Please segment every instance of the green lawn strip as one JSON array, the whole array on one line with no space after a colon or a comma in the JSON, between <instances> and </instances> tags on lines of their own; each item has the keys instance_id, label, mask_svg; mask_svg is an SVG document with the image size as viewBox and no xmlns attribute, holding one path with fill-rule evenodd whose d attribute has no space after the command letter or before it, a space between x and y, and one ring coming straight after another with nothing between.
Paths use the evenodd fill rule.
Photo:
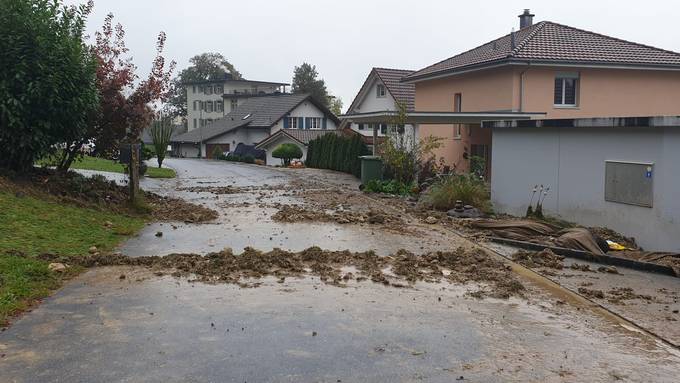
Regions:
<instances>
[{"instance_id":1,"label":"green lawn strip","mask_svg":"<svg viewBox=\"0 0 680 383\"><path fill-rule=\"evenodd\" d=\"M122 164L103 158L88 156L84 156L74 161L71 167L73 169L79 169L101 171L119 173L125 173L125 168ZM172 178L176 177L176 173L173 169L167 168L159 168L155 166L149 166L147 169L146 176L153 178ZM53 164L49 159L38 161L37 165L51 165Z\"/></svg>"},{"instance_id":2,"label":"green lawn strip","mask_svg":"<svg viewBox=\"0 0 680 383\"><path fill-rule=\"evenodd\" d=\"M52 273L47 268L49 263L31 258L42 253L52 253L62 255L79 255L86 254L91 246L95 246L102 251L110 250L127 237L141 229L145 223L144 219L90 209L61 204L26 196L18 197L12 193L0 190L0 325L6 322L9 316L29 306L32 301L48 295L51 290L59 286L62 279L78 271L70 269L67 275ZM28 257L20 257L7 253L13 250L23 252Z\"/></svg>"}]
</instances>

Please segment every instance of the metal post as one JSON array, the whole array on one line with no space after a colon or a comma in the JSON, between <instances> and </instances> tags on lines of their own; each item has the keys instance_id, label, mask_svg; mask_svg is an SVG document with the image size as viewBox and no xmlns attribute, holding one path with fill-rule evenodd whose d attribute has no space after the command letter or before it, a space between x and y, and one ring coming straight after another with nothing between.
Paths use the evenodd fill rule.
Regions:
<instances>
[{"instance_id":1,"label":"metal post","mask_svg":"<svg viewBox=\"0 0 680 383\"><path fill-rule=\"evenodd\" d=\"M130 147L131 152L130 155L129 173L130 195L130 200L134 203L137 199L139 192L139 150L139 144L131 144Z\"/></svg>"},{"instance_id":2,"label":"metal post","mask_svg":"<svg viewBox=\"0 0 680 383\"><path fill-rule=\"evenodd\" d=\"M373 153L372 153L374 156L377 155L377 144L378 132L379 124L373 124Z\"/></svg>"}]
</instances>

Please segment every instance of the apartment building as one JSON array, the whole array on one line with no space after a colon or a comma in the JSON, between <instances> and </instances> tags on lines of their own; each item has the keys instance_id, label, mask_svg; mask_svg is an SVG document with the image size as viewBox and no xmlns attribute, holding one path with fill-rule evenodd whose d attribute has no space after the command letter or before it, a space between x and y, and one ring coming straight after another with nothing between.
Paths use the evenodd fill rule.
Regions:
<instances>
[{"instance_id":1,"label":"apartment building","mask_svg":"<svg viewBox=\"0 0 680 383\"><path fill-rule=\"evenodd\" d=\"M254 97L285 93L287 83L260 81L233 78L231 74L225 74L224 79L184 83L187 94L187 121L188 131L202 127L234 111L247 100Z\"/></svg>"}]
</instances>

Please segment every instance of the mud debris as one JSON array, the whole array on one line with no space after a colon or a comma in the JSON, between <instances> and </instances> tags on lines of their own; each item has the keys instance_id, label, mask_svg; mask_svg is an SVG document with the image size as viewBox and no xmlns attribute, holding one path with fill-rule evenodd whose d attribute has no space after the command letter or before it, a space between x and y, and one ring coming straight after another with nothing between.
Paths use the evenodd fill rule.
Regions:
<instances>
[{"instance_id":1,"label":"mud debris","mask_svg":"<svg viewBox=\"0 0 680 383\"><path fill-rule=\"evenodd\" d=\"M585 287L578 287L578 292L588 298L592 298L603 299L605 298L604 292L600 290L584 288Z\"/></svg>"},{"instance_id":2,"label":"mud debris","mask_svg":"<svg viewBox=\"0 0 680 383\"><path fill-rule=\"evenodd\" d=\"M163 221L175 221L189 223L201 223L211 221L217 219L219 215L216 211L209 208L184 201L184 200L156 195L151 193L146 193L147 203L152 207L152 215L156 220Z\"/></svg>"},{"instance_id":3,"label":"mud debris","mask_svg":"<svg viewBox=\"0 0 680 383\"><path fill-rule=\"evenodd\" d=\"M547 248L539 252L532 252L521 250L512 255L513 260L529 268L535 268L542 267L559 270L564 269L564 257L556 254L551 250Z\"/></svg>"},{"instance_id":4,"label":"mud debris","mask_svg":"<svg viewBox=\"0 0 680 383\"><path fill-rule=\"evenodd\" d=\"M241 188L229 186L193 186L191 187L183 187L176 189L179 191L198 193L211 193L216 195L237 194L245 191Z\"/></svg>"},{"instance_id":5,"label":"mud debris","mask_svg":"<svg viewBox=\"0 0 680 383\"><path fill-rule=\"evenodd\" d=\"M492 297L506 299L512 296L522 296L525 288L506 264L479 249L468 250L461 248L448 252L434 252L418 255L402 250L384 258L372 252L329 251L314 247L298 252L291 252L279 249L263 252L248 247L240 254L235 254L229 249L205 255L193 254L173 254L162 257L152 256L131 258L118 254L94 254L78 257L60 257L45 253L39 258L50 261L63 260L84 267L111 266L141 266L149 268L156 273L167 274L177 277L186 277L192 280L207 283L231 283L246 287L257 287L260 283L251 280L270 276L283 280L289 277L315 276L325 283L343 287L351 280L358 281L368 280L389 286L407 287L419 282L437 283L446 281L456 284L473 284L477 290L469 294L475 298ZM353 268L351 273L346 268Z\"/></svg>"},{"instance_id":6,"label":"mud debris","mask_svg":"<svg viewBox=\"0 0 680 383\"><path fill-rule=\"evenodd\" d=\"M632 288L628 287L616 287L618 288L613 288L607 292L609 302L615 304L624 305L626 300L630 300L637 299L648 301L654 301L653 297L649 295L637 294L635 292Z\"/></svg>"}]
</instances>

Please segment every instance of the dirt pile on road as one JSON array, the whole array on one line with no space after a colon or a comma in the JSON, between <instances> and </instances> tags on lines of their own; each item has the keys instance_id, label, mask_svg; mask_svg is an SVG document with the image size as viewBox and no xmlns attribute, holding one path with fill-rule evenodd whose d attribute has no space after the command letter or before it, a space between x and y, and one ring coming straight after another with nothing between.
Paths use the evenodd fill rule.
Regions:
<instances>
[{"instance_id":1,"label":"dirt pile on road","mask_svg":"<svg viewBox=\"0 0 680 383\"><path fill-rule=\"evenodd\" d=\"M334 222L342 224L358 223L381 224L397 224L403 221L379 211L371 210L365 213L356 212L342 209L334 210L313 209L298 205L288 205L280 204L276 207L280 210L272 216L273 221L289 223L309 221L330 222Z\"/></svg>"},{"instance_id":2,"label":"dirt pile on road","mask_svg":"<svg viewBox=\"0 0 680 383\"><path fill-rule=\"evenodd\" d=\"M249 287L258 286L251 280L273 275L283 281L288 277L316 276L328 284L343 286L350 280L362 281L367 280L397 287L405 287L420 281L433 283L443 281L459 284L475 283L478 290L471 294L477 297L487 296L506 299L512 296L521 296L525 288L505 263L490 256L482 250L468 250L461 248L451 252L435 252L419 255L403 250L389 256L381 257L372 252L329 251L314 247L298 252L292 252L276 249L269 252L263 252L247 247L242 254L235 254L229 249L205 255L193 254L174 254L162 257L153 256L132 258L121 255L90 254L86 256L66 258L43 254L42 259L87 267L125 265L150 267L157 272L193 278L198 281L209 283L233 283Z\"/></svg>"},{"instance_id":3,"label":"dirt pile on road","mask_svg":"<svg viewBox=\"0 0 680 383\"><path fill-rule=\"evenodd\" d=\"M559 270L563 269L564 265L563 261L564 257L558 255L549 249L545 249L539 252L532 252L521 250L512 255L513 260L527 267L532 268L544 267Z\"/></svg>"},{"instance_id":4,"label":"dirt pile on road","mask_svg":"<svg viewBox=\"0 0 680 383\"><path fill-rule=\"evenodd\" d=\"M172 198L160 196L152 193L146 193L146 197L147 203L152 207L152 215L156 220L163 221L179 221L187 223L200 223L214 220L218 218L218 214L216 211L200 205L193 204L181 199Z\"/></svg>"}]
</instances>

